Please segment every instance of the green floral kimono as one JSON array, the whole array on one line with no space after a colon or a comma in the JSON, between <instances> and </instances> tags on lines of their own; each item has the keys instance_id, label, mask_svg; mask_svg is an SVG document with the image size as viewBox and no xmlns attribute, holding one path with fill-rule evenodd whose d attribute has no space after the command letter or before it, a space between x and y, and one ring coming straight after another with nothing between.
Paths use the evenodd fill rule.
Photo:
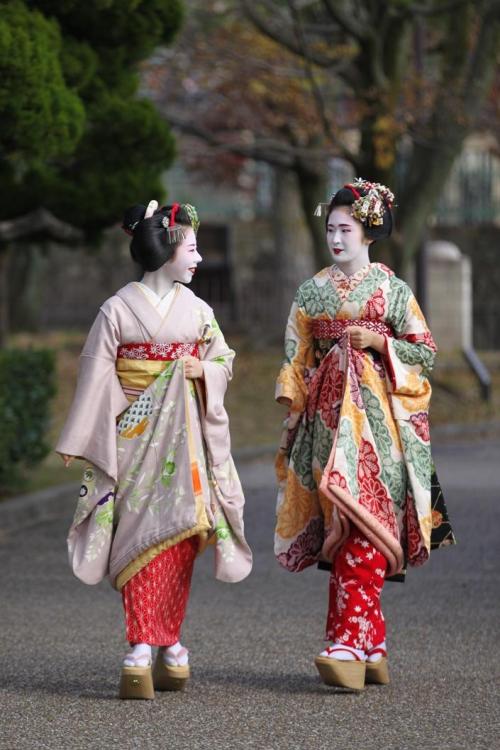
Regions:
<instances>
[{"instance_id":1,"label":"green floral kimono","mask_svg":"<svg viewBox=\"0 0 500 750\"><path fill-rule=\"evenodd\" d=\"M421 311L409 287L381 263L370 263L349 278L335 266L323 270L300 286L291 309L285 337L286 358L277 381L276 397L289 399L291 403L277 460L279 487L275 549L280 564L295 572L322 559L331 562L353 522L388 559L388 575L399 574L407 563L418 566L427 560L432 546L455 543L431 458L428 415L431 388L428 377L434 362L436 348ZM385 353L352 347L345 328L357 324L384 335Z\"/></svg>"}]
</instances>

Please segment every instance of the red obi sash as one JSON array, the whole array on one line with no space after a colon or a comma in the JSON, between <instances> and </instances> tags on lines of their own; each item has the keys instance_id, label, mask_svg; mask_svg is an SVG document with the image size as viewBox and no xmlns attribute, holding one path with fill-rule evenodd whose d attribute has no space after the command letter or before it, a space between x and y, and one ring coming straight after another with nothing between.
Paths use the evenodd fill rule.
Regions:
<instances>
[{"instance_id":1,"label":"red obi sash","mask_svg":"<svg viewBox=\"0 0 500 750\"><path fill-rule=\"evenodd\" d=\"M312 325L312 330L314 338L319 339L340 339L343 335L347 327L354 326L360 326L376 332L383 335L394 337L394 333L391 327L382 322L365 319L314 319Z\"/></svg>"},{"instance_id":2,"label":"red obi sash","mask_svg":"<svg viewBox=\"0 0 500 750\"><path fill-rule=\"evenodd\" d=\"M117 358L140 360L146 360L167 361L176 360L188 355L199 358L199 350L198 343L185 343L175 342L167 344L163 343L148 342L142 343L130 343L119 346L117 352Z\"/></svg>"}]
</instances>

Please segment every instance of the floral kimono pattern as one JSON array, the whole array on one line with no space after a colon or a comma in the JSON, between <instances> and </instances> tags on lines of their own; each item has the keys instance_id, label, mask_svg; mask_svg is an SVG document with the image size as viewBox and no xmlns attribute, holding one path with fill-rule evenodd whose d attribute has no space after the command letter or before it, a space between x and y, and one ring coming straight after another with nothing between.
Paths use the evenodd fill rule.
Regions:
<instances>
[{"instance_id":1,"label":"floral kimono pattern","mask_svg":"<svg viewBox=\"0 0 500 750\"><path fill-rule=\"evenodd\" d=\"M222 404L235 353L229 349L209 307L179 284L169 320L155 316L154 310L131 283L104 304L83 350L77 392L72 410L58 445L58 451L87 459L79 500L68 538L69 557L75 574L87 583L96 583L108 574L113 585L119 589L162 551L192 536L199 536L202 549L209 540L215 543L215 574L220 580L237 582L249 574L253 558L244 537L243 511L244 496L231 455L227 415ZM181 358L186 355L199 357L203 367L204 381L187 380Z\"/></svg>"},{"instance_id":2,"label":"floral kimono pattern","mask_svg":"<svg viewBox=\"0 0 500 750\"><path fill-rule=\"evenodd\" d=\"M278 560L285 568L296 571L321 560L331 561L354 523L388 560L388 575L398 574L406 564L419 565L428 560L434 517L431 502L431 480L433 473L428 418L431 389L428 377L437 350L419 307L409 287L381 263L370 263L349 278L335 266L323 270L299 287L289 317L285 340L286 358L277 381L276 398L289 398L291 403L277 459L279 487L275 549ZM370 348L359 350L352 348L346 328L355 325L374 330L386 339L383 355ZM451 530L442 543L454 543Z\"/></svg>"}]
</instances>

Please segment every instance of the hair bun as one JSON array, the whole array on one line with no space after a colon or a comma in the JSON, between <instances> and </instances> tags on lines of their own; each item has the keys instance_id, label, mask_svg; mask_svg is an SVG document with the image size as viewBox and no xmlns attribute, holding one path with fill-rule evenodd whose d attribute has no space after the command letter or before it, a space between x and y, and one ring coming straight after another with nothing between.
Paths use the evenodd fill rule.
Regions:
<instances>
[{"instance_id":1,"label":"hair bun","mask_svg":"<svg viewBox=\"0 0 500 750\"><path fill-rule=\"evenodd\" d=\"M122 224L122 228L127 234L132 235L136 226L144 218L146 211L146 207L143 205L137 204L125 210Z\"/></svg>"}]
</instances>

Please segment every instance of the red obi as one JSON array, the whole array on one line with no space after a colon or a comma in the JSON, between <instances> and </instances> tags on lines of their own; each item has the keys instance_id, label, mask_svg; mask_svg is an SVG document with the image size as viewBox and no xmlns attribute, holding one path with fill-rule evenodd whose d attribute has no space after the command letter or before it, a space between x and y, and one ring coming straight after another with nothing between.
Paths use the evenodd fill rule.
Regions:
<instances>
[{"instance_id":1,"label":"red obi","mask_svg":"<svg viewBox=\"0 0 500 750\"><path fill-rule=\"evenodd\" d=\"M188 355L199 358L199 350L198 343L186 343L174 342L170 344L150 342L142 343L130 343L119 346L117 352L117 358L140 360L148 360L167 361L176 360Z\"/></svg>"},{"instance_id":2,"label":"red obi","mask_svg":"<svg viewBox=\"0 0 500 750\"><path fill-rule=\"evenodd\" d=\"M394 337L393 331L391 327L382 322L365 319L314 319L312 325L312 331L315 339L340 339L344 334L346 327L355 326L363 327L383 335Z\"/></svg>"}]
</instances>

